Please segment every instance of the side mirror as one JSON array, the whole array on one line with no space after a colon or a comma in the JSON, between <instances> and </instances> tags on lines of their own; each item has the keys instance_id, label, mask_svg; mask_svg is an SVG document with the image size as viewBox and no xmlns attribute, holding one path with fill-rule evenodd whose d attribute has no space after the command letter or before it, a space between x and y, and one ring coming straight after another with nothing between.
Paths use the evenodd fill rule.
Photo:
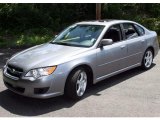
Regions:
<instances>
[{"instance_id":1,"label":"side mirror","mask_svg":"<svg viewBox=\"0 0 160 120\"><path fill-rule=\"evenodd\" d=\"M100 47L103 47L104 46L113 44L113 40L111 39L102 39L100 45Z\"/></svg>"}]
</instances>

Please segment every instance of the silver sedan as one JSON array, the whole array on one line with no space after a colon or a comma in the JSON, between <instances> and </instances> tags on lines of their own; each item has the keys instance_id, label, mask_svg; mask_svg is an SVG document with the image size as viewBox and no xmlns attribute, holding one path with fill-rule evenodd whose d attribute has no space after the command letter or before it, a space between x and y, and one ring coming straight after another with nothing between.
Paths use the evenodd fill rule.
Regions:
<instances>
[{"instance_id":1,"label":"silver sedan","mask_svg":"<svg viewBox=\"0 0 160 120\"><path fill-rule=\"evenodd\" d=\"M125 71L139 66L146 70L150 69L152 65L153 59L157 54L159 49L158 41L156 32L149 30L143 26L137 23L132 21L120 20L103 20L99 21L92 21L80 22L72 25L67 28L58 35L51 41L25 50L14 55L9 59L4 67L3 72L3 79L5 84L7 88L16 93L22 95L30 97L39 98L48 98L57 96L65 94L67 96L73 99L78 99L82 98L88 86Z\"/></svg>"}]
</instances>

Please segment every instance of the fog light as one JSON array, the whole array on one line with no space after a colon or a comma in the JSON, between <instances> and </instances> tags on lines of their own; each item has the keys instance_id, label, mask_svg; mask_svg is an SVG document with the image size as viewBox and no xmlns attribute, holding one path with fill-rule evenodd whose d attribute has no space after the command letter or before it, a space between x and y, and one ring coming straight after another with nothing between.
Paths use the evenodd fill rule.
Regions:
<instances>
[{"instance_id":1,"label":"fog light","mask_svg":"<svg viewBox=\"0 0 160 120\"><path fill-rule=\"evenodd\" d=\"M43 88L34 88L34 94L43 94L47 92L49 88L50 87L45 87Z\"/></svg>"}]
</instances>

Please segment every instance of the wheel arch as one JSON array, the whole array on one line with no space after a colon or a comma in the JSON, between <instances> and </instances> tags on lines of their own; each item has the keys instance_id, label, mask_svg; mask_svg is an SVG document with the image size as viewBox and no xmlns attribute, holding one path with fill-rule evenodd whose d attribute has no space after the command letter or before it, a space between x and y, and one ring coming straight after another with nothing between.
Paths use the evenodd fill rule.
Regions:
<instances>
[{"instance_id":1,"label":"wheel arch","mask_svg":"<svg viewBox=\"0 0 160 120\"><path fill-rule=\"evenodd\" d=\"M83 63L85 64L80 64L76 66L73 67L70 71L67 77L65 84L65 89L66 87L66 85L68 81L70 76L73 72L79 68L83 68L87 70L87 75L89 75L88 79L89 77L88 81L89 79L88 83L90 83L87 85L92 85L93 83L93 77L94 79L93 71L92 67L90 65Z\"/></svg>"},{"instance_id":2,"label":"wheel arch","mask_svg":"<svg viewBox=\"0 0 160 120\"><path fill-rule=\"evenodd\" d=\"M148 46L146 50L145 51L149 49L151 49L153 53L153 57L155 57L155 53L154 48L153 46Z\"/></svg>"}]
</instances>

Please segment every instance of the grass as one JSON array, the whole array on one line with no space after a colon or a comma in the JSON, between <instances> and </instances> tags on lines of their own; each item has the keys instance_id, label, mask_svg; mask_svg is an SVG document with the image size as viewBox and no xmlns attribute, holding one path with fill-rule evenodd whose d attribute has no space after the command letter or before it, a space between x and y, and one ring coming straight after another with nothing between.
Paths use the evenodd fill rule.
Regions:
<instances>
[{"instance_id":1,"label":"grass","mask_svg":"<svg viewBox=\"0 0 160 120\"><path fill-rule=\"evenodd\" d=\"M0 48L12 48L27 47L33 46L35 45L44 43L50 41L53 37L54 36L46 35L25 35L23 34L9 39L1 38L0 39Z\"/></svg>"},{"instance_id":2,"label":"grass","mask_svg":"<svg viewBox=\"0 0 160 120\"><path fill-rule=\"evenodd\" d=\"M51 40L52 36L46 35L41 35L43 36L39 35L30 35L30 36L22 34L23 35L21 35L16 39L14 44L16 44L18 46L30 46L40 44L47 42Z\"/></svg>"},{"instance_id":3,"label":"grass","mask_svg":"<svg viewBox=\"0 0 160 120\"><path fill-rule=\"evenodd\" d=\"M29 30L26 32L24 32L20 34L21 33L4 33L0 35L0 48L23 48L32 46L44 43L49 41L53 39L52 38L54 37L54 35L51 30L46 31L48 30L43 31L45 30L39 32L38 30L34 31L36 30Z\"/></svg>"}]
</instances>

